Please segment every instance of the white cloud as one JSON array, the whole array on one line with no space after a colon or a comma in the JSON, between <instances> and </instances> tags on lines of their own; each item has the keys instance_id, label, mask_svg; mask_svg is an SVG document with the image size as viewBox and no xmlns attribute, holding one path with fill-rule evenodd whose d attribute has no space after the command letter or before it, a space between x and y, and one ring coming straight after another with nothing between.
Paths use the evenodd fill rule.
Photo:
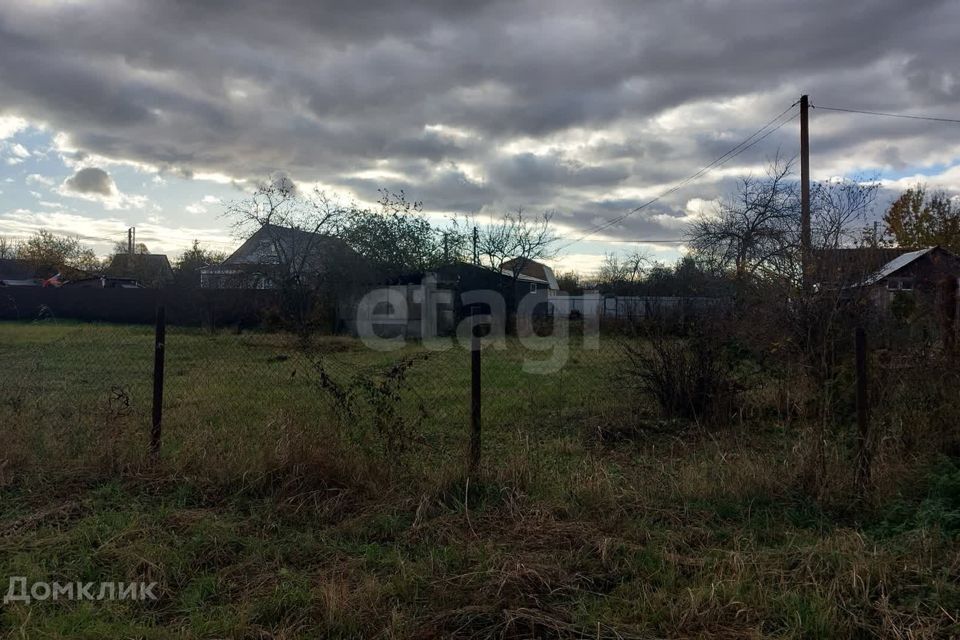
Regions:
<instances>
[{"instance_id":1,"label":"white cloud","mask_svg":"<svg viewBox=\"0 0 960 640\"><path fill-rule=\"evenodd\" d=\"M158 174L160 170L157 165L130 159L120 158L104 155L91 153L79 148L74 144L70 135L66 132L61 131L54 135L51 150L56 153L67 167L76 170L92 167L129 166L142 173Z\"/></svg>"},{"instance_id":2,"label":"white cloud","mask_svg":"<svg viewBox=\"0 0 960 640\"><path fill-rule=\"evenodd\" d=\"M596 273L599 269L604 259L604 255L585 253L571 253L555 259L543 261L553 269L557 275L573 271L583 275L591 275Z\"/></svg>"},{"instance_id":3,"label":"white cloud","mask_svg":"<svg viewBox=\"0 0 960 640\"><path fill-rule=\"evenodd\" d=\"M955 193L960 191L960 164L950 167L939 173L933 174L924 174L918 173L914 175L903 177L897 180L884 180L880 182L884 187L904 190L919 183L924 184L933 189L941 189L951 193Z\"/></svg>"},{"instance_id":4,"label":"white cloud","mask_svg":"<svg viewBox=\"0 0 960 640\"><path fill-rule=\"evenodd\" d=\"M42 228L55 233L77 237L86 244L91 246L103 256L112 250L114 242L126 240L126 231L131 225L130 220L114 217L96 218L65 211L34 211L22 208L0 213L0 235L16 238L25 238ZM233 250L238 244L220 229L191 227L166 227L150 222L136 224L138 241L144 242L152 252L176 255L189 247L196 238L202 245L225 251Z\"/></svg>"},{"instance_id":5,"label":"white cloud","mask_svg":"<svg viewBox=\"0 0 960 640\"><path fill-rule=\"evenodd\" d=\"M25 148L22 144L18 143L0 142L0 147L6 156L6 163L11 166L21 164L25 159L30 157L30 151Z\"/></svg>"},{"instance_id":6,"label":"white cloud","mask_svg":"<svg viewBox=\"0 0 960 640\"><path fill-rule=\"evenodd\" d=\"M11 137L20 131L27 128L28 124L27 120L14 116L4 116L0 115L0 141L10 137Z\"/></svg>"},{"instance_id":7,"label":"white cloud","mask_svg":"<svg viewBox=\"0 0 960 640\"><path fill-rule=\"evenodd\" d=\"M200 172L193 175L193 179L203 181L213 182L219 184L233 184L246 182L243 180L239 180L224 173L214 172Z\"/></svg>"},{"instance_id":8,"label":"white cloud","mask_svg":"<svg viewBox=\"0 0 960 640\"><path fill-rule=\"evenodd\" d=\"M48 186L52 186L55 184L55 180L51 177L45 176L38 174L31 174L26 177L26 183L30 185L38 184Z\"/></svg>"},{"instance_id":9,"label":"white cloud","mask_svg":"<svg viewBox=\"0 0 960 640\"><path fill-rule=\"evenodd\" d=\"M127 226L124 221L114 218L93 218L61 211L34 211L20 208L0 214L0 234L15 237L27 237L42 228L55 233L73 236L97 247L105 247L112 242L111 238L121 239Z\"/></svg>"}]
</instances>

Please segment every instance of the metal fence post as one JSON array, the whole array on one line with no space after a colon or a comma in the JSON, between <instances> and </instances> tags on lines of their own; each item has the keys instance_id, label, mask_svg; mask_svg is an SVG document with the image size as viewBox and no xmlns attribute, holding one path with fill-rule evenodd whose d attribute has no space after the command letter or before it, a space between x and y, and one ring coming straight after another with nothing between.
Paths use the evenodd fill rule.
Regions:
<instances>
[{"instance_id":1,"label":"metal fence post","mask_svg":"<svg viewBox=\"0 0 960 640\"><path fill-rule=\"evenodd\" d=\"M475 306L472 310L471 335L471 403L469 469L470 474L475 472L479 466L481 451L481 350L479 331L479 325L477 321L477 310Z\"/></svg>"},{"instance_id":2,"label":"metal fence post","mask_svg":"<svg viewBox=\"0 0 960 640\"><path fill-rule=\"evenodd\" d=\"M150 454L154 457L159 455L161 440L162 408L163 402L165 339L166 324L165 319L165 307L161 304L157 309L155 331L154 357L153 388L152 425L150 435Z\"/></svg>"},{"instance_id":3,"label":"metal fence post","mask_svg":"<svg viewBox=\"0 0 960 640\"><path fill-rule=\"evenodd\" d=\"M858 445L857 456L856 479L857 486L861 496L865 494L870 480L871 454L870 448L868 382L866 337L864 327L858 326L855 330L856 403L858 428L857 441Z\"/></svg>"}]
</instances>

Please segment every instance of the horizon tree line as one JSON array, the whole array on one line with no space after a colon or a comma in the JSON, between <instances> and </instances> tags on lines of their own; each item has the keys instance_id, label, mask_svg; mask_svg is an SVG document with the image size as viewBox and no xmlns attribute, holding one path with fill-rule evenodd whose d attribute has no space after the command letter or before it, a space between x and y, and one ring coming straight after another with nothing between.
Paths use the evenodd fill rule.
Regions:
<instances>
[{"instance_id":1,"label":"horizon tree line","mask_svg":"<svg viewBox=\"0 0 960 640\"><path fill-rule=\"evenodd\" d=\"M449 262L471 262L499 272L509 260L517 261L511 275L516 279L527 263L555 258L558 237L552 227L553 211L532 215L521 209L479 221L473 216L450 217L443 225L428 219L421 202L409 199L405 193L381 190L377 208L343 205L320 190L303 194L291 180L281 177L262 183L250 197L228 204L223 214L240 237L270 225L338 238L373 265L379 279L434 269ZM670 266L639 250L605 255L595 274L583 274L572 269L558 274L560 289L575 293L589 287L624 295L665 295L670 290L693 296L770 278L795 283L800 279L799 185L793 177L793 163L775 157L764 175L740 178L734 190L711 211L702 213L686 230L689 252ZM901 192L871 229L870 219L875 213L879 187L878 181L844 181L815 182L810 192L814 249L875 246L920 247L938 245L960 254L960 200L919 183ZM34 264L94 273L104 270L114 255L128 252L127 245L119 241L104 259L79 239L42 229L20 241L0 236L0 259L21 259ZM199 286L198 268L222 262L228 256L195 240L172 262L179 286ZM297 251L302 255L281 257L289 278L296 279L310 246ZM135 252L149 254L149 248L140 242Z\"/></svg>"}]
</instances>

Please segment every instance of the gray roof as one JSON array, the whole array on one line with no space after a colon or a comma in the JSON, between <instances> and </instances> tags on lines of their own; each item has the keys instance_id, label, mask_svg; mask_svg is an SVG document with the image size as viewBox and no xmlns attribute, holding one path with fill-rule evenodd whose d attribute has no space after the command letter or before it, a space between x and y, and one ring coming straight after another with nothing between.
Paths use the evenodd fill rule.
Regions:
<instances>
[{"instance_id":1,"label":"gray roof","mask_svg":"<svg viewBox=\"0 0 960 640\"><path fill-rule=\"evenodd\" d=\"M348 246L340 239L333 236L269 224L261 227L242 243L240 247L224 260L221 266L236 265L276 264L280 259L276 254L278 249L298 258L334 250L339 251L349 251Z\"/></svg>"},{"instance_id":2,"label":"gray roof","mask_svg":"<svg viewBox=\"0 0 960 640\"><path fill-rule=\"evenodd\" d=\"M901 255L888 262L880 269L856 286L868 286L876 284L920 258L934 250L937 247L932 247L910 252Z\"/></svg>"},{"instance_id":3,"label":"gray roof","mask_svg":"<svg viewBox=\"0 0 960 640\"><path fill-rule=\"evenodd\" d=\"M167 256L163 254L115 254L106 270L107 276L126 278L131 277L164 280L169 280L173 278L173 271Z\"/></svg>"},{"instance_id":4,"label":"gray roof","mask_svg":"<svg viewBox=\"0 0 960 640\"><path fill-rule=\"evenodd\" d=\"M14 259L0 259L0 280L26 280L36 278L38 270L36 266L26 261Z\"/></svg>"}]
</instances>

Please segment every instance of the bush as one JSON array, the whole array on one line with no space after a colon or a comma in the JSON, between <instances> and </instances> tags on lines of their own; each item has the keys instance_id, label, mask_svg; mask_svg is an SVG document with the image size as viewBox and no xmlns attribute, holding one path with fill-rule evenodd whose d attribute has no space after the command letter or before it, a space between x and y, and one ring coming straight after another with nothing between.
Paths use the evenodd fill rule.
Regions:
<instances>
[{"instance_id":1,"label":"bush","mask_svg":"<svg viewBox=\"0 0 960 640\"><path fill-rule=\"evenodd\" d=\"M629 363L628 375L639 383L640 389L654 397L666 418L711 422L727 413L731 405L734 391L729 360L725 355L721 338L696 334L684 339L669 336L655 330L650 333L649 339L637 345L628 343L625 347Z\"/></svg>"},{"instance_id":2,"label":"bush","mask_svg":"<svg viewBox=\"0 0 960 640\"><path fill-rule=\"evenodd\" d=\"M927 489L919 503L903 500L894 504L878 530L882 534L898 534L917 529L937 529L947 537L960 537L960 460L948 458L944 458L934 466L926 477Z\"/></svg>"}]
</instances>

